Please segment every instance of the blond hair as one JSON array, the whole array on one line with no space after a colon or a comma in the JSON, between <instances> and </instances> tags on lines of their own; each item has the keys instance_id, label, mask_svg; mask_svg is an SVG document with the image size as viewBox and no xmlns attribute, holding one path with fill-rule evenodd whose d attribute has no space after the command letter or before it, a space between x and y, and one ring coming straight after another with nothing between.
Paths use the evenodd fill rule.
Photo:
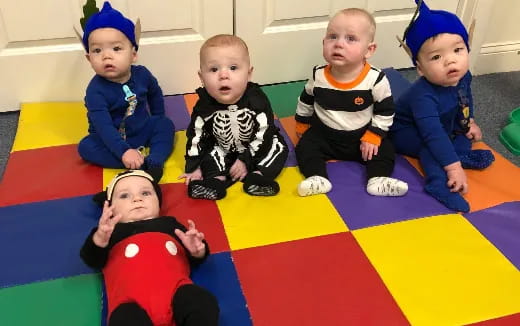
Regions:
<instances>
[{"instance_id":1,"label":"blond hair","mask_svg":"<svg viewBox=\"0 0 520 326\"><path fill-rule=\"evenodd\" d=\"M348 8L338 11L333 17L333 18L340 14L347 15L358 15L363 16L368 20L369 24L369 31L370 40L373 41L374 39L375 34L376 30L376 23L374 18L372 14L366 10L361 8Z\"/></svg>"},{"instance_id":2,"label":"blond hair","mask_svg":"<svg viewBox=\"0 0 520 326\"><path fill-rule=\"evenodd\" d=\"M247 44L239 37L234 35L228 34L220 34L213 36L206 40L202 45L200 49L199 55L201 62L203 57L206 50L211 47L216 47L237 46L243 48L248 58L249 58L249 52Z\"/></svg>"}]
</instances>

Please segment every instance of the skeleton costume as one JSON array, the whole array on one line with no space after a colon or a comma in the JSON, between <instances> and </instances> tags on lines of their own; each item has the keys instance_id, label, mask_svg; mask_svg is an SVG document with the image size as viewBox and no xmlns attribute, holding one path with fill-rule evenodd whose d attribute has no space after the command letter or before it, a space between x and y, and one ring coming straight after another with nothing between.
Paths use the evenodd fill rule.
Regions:
<instances>
[{"instance_id":1,"label":"skeleton costume","mask_svg":"<svg viewBox=\"0 0 520 326\"><path fill-rule=\"evenodd\" d=\"M274 124L274 116L268 99L257 84L249 82L243 96L237 103L230 105L221 104L209 95L205 88L196 89L199 99L194 108L191 118L191 122L187 130L186 161L185 172L190 173L200 167L203 175L204 180L191 182L188 191L190 196L194 198L219 199L225 196L226 183L214 178L218 176L229 176L229 169L237 158L245 163L249 173L244 180L244 191L251 195L267 196L276 194L279 190L278 184L274 181L284 166L288 153L287 145ZM263 175L251 173L259 170Z\"/></svg>"}]
</instances>

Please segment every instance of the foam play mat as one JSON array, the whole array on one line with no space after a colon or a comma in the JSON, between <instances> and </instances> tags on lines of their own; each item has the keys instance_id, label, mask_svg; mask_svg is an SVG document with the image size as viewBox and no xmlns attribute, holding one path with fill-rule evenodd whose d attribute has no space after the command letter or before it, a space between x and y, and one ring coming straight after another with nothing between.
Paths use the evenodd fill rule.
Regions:
<instances>
[{"instance_id":1,"label":"foam play mat","mask_svg":"<svg viewBox=\"0 0 520 326\"><path fill-rule=\"evenodd\" d=\"M397 156L394 176L409 183L409 193L403 197L372 197L365 192L365 168L354 162L333 161L327 167L334 189L328 194L302 198L297 195L296 186L303 178L297 168L294 153L294 112L304 81L262 87L270 98L280 128L292 149L285 168L277 179L281 187L280 195L265 198L245 195L240 184L232 185L225 199L215 202L188 198L185 184L177 178L184 168L185 132L196 95L165 96L167 116L176 124L174 152L168 161L161 184L164 199L162 214L175 216L183 222L192 218L206 237L212 253L206 262L191 272L194 282L209 289L219 300L221 326L409 325L520 325L520 169L495 152L496 162L485 171L467 171L470 191L466 197L472 209L467 215L452 211L424 193L422 173L415 159ZM102 276L81 262L79 250L90 229L96 225L101 212L91 199L118 171L93 166L82 161L77 152L77 143L87 133L86 111L81 103L34 103L22 105L17 136L0 187L0 325L104 325ZM395 98L399 96L409 83L394 70L388 68L387 72ZM476 147L488 148L483 142Z\"/></svg>"}]
</instances>

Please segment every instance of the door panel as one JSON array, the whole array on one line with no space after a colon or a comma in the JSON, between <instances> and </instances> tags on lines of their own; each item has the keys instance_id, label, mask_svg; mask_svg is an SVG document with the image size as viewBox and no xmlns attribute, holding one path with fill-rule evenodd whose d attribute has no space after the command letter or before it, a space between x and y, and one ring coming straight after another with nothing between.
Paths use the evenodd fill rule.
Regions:
<instances>
[{"instance_id":1,"label":"door panel","mask_svg":"<svg viewBox=\"0 0 520 326\"><path fill-rule=\"evenodd\" d=\"M86 0L18 0L0 0L0 84L0 112L18 109L21 102L50 101L82 101L86 86L94 73L84 57L84 51L74 32L73 27L79 28L79 19L82 14L82 7ZM210 36L219 33L233 33L233 0L186 0L174 1L152 0L143 1L111 0L112 6L134 21L139 17L142 25L142 34L140 43L138 64L146 65L158 79L165 94L173 94L191 92L199 85L197 74L198 66L198 51L203 41ZM103 0L97 0L98 9L102 7Z\"/></svg>"},{"instance_id":2,"label":"door panel","mask_svg":"<svg viewBox=\"0 0 520 326\"><path fill-rule=\"evenodd\" d=\"M356 7L364 8L375 15L377 26L376 41L378 45L377 51L370 61L374 66L402 68L411 66L411 62L403 50L399 48L395 35L401 36L409 22L415 10L415 3L411 0L329 0L325 1L271 0L236 0L236 34L244 39L250 48L252 62L255 67L253 79L262 84L304 79L308 78L313 65L323 63L321 44L329 18L341 8ZM433 9L443 9L457 12L459 1L445 0L429 0L428 4Z\"/></svg>"}]
</instances>

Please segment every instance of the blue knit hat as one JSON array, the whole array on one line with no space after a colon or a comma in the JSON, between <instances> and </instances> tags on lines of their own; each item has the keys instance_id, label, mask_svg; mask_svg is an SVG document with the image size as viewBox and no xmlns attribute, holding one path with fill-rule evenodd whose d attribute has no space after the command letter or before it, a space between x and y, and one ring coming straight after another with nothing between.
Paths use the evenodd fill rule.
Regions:
<instances>
[{"instance_id":1,"label":"blue knit hat","mask_svg":"<svg viewBox=\"0 0 520 326\"><path fill-rule=\"evenodd\" d=\"M118 30L124 34L130 41L137 51L138 46L135 35L135 26L133 22L125 17L118 11L112 8L109 2L105 0L102 10L92 15L88 20L86 24L82 40L84 46L87 52L89 51L88 42L89 35L95 30L101 28L113 28Z\"/></svg>"},{"instance_id":2,"label":"blue knit hat","mask_svg":"<svg viewBox=\"0 0 520 326\"><path fill-rule=\"evenodd\" d=\"M462 37L469 51L469 47L468 34L465 27L457 16L451 12L440 10L430 10L424 2L419 0L414 0L419 6L418 10L419 12L418 18L414 20L413 19L405 32L404 39L407 45L411 51L413 64L416 65L417 56L420 49L424 42L430 38L442 33L458 34Z\"/></svg>"}]
</instances>

